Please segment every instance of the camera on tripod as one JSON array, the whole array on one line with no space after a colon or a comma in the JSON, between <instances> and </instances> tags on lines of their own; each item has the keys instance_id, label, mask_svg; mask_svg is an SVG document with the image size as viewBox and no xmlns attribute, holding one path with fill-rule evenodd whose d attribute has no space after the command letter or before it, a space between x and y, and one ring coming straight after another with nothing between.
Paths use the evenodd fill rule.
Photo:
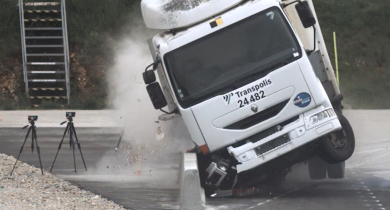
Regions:
<instances>
[{"instance_id":1,"label":"camera on tripod","mask_svg":"<svg viewBox=\"0 0 390 210\"><path fill-rule=\"evenodd\" d=\"M71 116L71 118L75 117L76 113L77 112L66 112L66 118L70 118Z\"/></svg>"},{"instance_id":2,"label":"camera on tripod","mask_svg":"<svg viewBox=\"0 0 390 210\"><path fill-rule=\"evenodd\" d=\"M21 128L24 129L29 128L27 132L27 134L24 141L14 165L10 175L12 175L16 165L22 152L28 138L31 132L31 146L32 152L34 152L34 148L36 147L38 154L41 171L41 172L43 176L43 169L40 154L40 148L38 144L36 128L35 121L39 120L37 115L29 115L28 117L28 121L30 124L23 127Z\"/></svg>"},{"instance_id":3,"label":"camera on tripod","mask_svg":"<svg viewBox=\"0 0 390 210\"><path fill-rule=\"evenodd\" d=\"M32 121L37 121L38 120L38 116L28 116L28 119L29 123L34 122Z\"/></svg>"},{"instance_id":4,"label":"camera on tripod","mask_svg":"<svg viewBox=\"0 0 390 210\"><path fill-rule=\"evenodd\" d=\"M87 169L84 159L81 149L81 146L77 136L76 130L74 126L73 117L75 117L76 113L77 112L66 112L66 117L68 121L63 121L65 122L60 123L60 125L67 123L63 136L59 145L58 150L55 157L51 167L50 170L51 172L53 168L59 152L62 146L64 140L67 133L69 134L69 141L70 149L74 148L73 149L73 153L74 163L75 172L77 172L76 166L75 151L76 145L78 148L86 171Z\"/></svg>"}]
</instances>

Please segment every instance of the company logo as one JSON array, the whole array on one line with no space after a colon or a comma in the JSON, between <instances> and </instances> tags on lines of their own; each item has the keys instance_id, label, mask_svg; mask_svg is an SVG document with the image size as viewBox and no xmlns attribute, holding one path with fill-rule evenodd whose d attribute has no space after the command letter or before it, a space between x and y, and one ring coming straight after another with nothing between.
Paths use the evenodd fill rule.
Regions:
<instances>
[{"instance_id":1,"label":"company logo","mask_svg":"<svg viewBox=\"0 0 390 210\"><path fill-rule=\"evenodd\" d=\"M295 105L302 108L307 107L311 102L311 96L307 93L303 92L303 93L298 94L296 98L295 98L293 102L294 104Z\"/></svg>"},{"instance_id":2,"label":"company logo","mask_svg":"<svg viewBox=\"0 0 390 210\"><path fill-rule=\"evenodd\" d=\"M222 97L224 98L226 104L229 105L232 97L233 97L233 95L235 94L232 93L228 94Z\"/></svg>"},{"instance_id":3,"label":"company logo","mask_svg":"<svg viewBox=\"0 0 390 210\"><path fill-rule=\"evenodd\" d=\"M273 83L271 79L267 77L263 79L259 82L255 83L255 85L249 85L245 86L234 92L229 93L223 96L224 101L226 105L230 105L232 103L236 103L236 102L240 104L240 108L244 106L243 104L247 105L251 104L248 102L254 102L259 100L262 98L266 97L265 92L263 89L268 86L271 86Z\"/></svg>"},{"instance_id":4,"label":"company logo","mask_svg":"<svg viewBox=\"0 0 390 210\"><path fill-rule=\"evenodd\" d=\"M251 105L251 110L255 113L259 112L258 111L258 106L254 104Z\"/></svg>"}]
</instances>

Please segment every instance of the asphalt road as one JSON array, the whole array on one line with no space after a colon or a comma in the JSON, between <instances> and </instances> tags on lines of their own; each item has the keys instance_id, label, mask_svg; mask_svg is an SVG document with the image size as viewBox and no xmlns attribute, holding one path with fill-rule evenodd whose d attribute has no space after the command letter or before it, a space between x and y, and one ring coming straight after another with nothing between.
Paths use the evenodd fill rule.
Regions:
<instances>
[{"instance_id":1,"label":"asphalt road","mask_svg":"<svg viewBox=\"0 0 390 210\"><path fill-rule=\"evenodd\" d=\"M178 209L178 181L177 176L180 154L170 156L168 161L157 160L159 164L155 164L157 156L150 155L151 151L141 152L143 157L138 156L138 152L132 149L130 143L122 142L122 146L116 153L114 149L120 136L120 129L110 128L76 128L77 135L81 144L81 148L87 167L88 171L85 170L79 151L76 149L76 160L77 174L74 169L73 152L69 146L69 137L66 136L52 171L52 173L57 175L77 185L82 188L101 195L114 201L129 209ZM41 156L43 168L49 172L65 128L41 128L37 127L38 142L41 149ZM0 128L0 153L11 155L17 157L24 140L27 130L23 130L19 128ZM20 160L35 166L39 167L38 155L36 149L32 154L31 147L31 139L29 137L21 155ZM136 160L139 157L140 161Z\"/></svg>"},{"instance_id":2,"label":"asphalt road","mask_svg":"<svg viewBox=\"0 0 390 210\"><path fill-rule=\"evenodd\" d=\"M350 209L379 210L390 209L390 137L386 135L390 127L390 111L346 111L345 113L354 128L356 139L356 150L354 155L347 163L346 178L339 180L328 180L314 181L308 179L307 165L297 165L292 168L292 173L287 176L287 180L280 185L271 189L262 190L254 195L242 198L215 198L206 200L208 209L326 209ZM180 155L173 153L165 154L156 152L150 148L160 147L164 145L152 145L147 148L142 148L141 156L134 146L125 142L120 150L115 154L114 149L120 133L119 129L107 128L77 128L79 138L82 145L82 150L89 171L84 170L79 153L76 154L78 172L74 173L73 162L73 155L68 144L64 144L54 167L53 173L78 185L83 188L102 195L130 209L178 209L178 197L179 193L177 180L178 164ZM38 139L41 149L43 164L45 169L49 169L53 160L64 129L54 128L38 128ZM16 156L23 141L26 130L11 128L0 128L0 153ZM38 167L38 158L36 152L31 154L31 148L25 148L20 159Z\"/></svg>"}]
</instances>

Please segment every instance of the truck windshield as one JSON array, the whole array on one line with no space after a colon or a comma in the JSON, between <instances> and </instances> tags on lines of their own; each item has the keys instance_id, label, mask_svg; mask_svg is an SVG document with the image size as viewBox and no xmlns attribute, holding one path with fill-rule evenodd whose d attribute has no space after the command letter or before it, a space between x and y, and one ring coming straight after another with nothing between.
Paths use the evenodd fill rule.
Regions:
<instances>
[{"instance_id":1,"label":"truck windshield","mask_svg":"<svg viewBox=\"0 0 390 210\"><path fill-rule=\"evenodd\" d=\"M199 39L175 50L168 53L164 57L165 64L170 78L173 84L178 101L183 108L189 107L213 97L224 94L261 78L268 74L268 73L301 57L301 49L289 25L279 9L275 7L262 12Z\"/></svg>"}]
</instances>

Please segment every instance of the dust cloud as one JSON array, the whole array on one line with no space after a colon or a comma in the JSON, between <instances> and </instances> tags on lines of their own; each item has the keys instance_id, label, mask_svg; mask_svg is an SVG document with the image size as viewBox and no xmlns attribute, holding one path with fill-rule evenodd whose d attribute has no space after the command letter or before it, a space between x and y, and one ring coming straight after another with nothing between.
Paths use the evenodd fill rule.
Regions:
<instances>
[{"instance_id":1,"label":"dust cloud","mask_svg":"<svg viewBox=\"0 0 390 210\"><path fill-rule=\"evenodd\" d=\"M164 113L155 110L146 91L146 86L143 81L142 74L146 67L153 62L149 48L147 43L147 39L152 37L160 31L150 30L145 27L142 20L138 20L131 24L131 28L129 33L124 34L122 39L118 40L111 40L113 46L115 50L115 59L112 67L109 71L108 77L109 91L109 102L110 108L117 110L120 114L123 127L123 136L121 145L115 153L114 148L117 142L112 142L113 146L113 151L107 152L96 166L95 172L102 173L117 173L121 171L125 173L135 173L150 174L159 169L166 170L178 169L181 153L184 152L193 145L187 129L180 117L176 117L172 120L163 122L158 120L158 116ZM156 131L160 130L165 133L162 140L156 138Z\"/></svg>"}]
</instances>

